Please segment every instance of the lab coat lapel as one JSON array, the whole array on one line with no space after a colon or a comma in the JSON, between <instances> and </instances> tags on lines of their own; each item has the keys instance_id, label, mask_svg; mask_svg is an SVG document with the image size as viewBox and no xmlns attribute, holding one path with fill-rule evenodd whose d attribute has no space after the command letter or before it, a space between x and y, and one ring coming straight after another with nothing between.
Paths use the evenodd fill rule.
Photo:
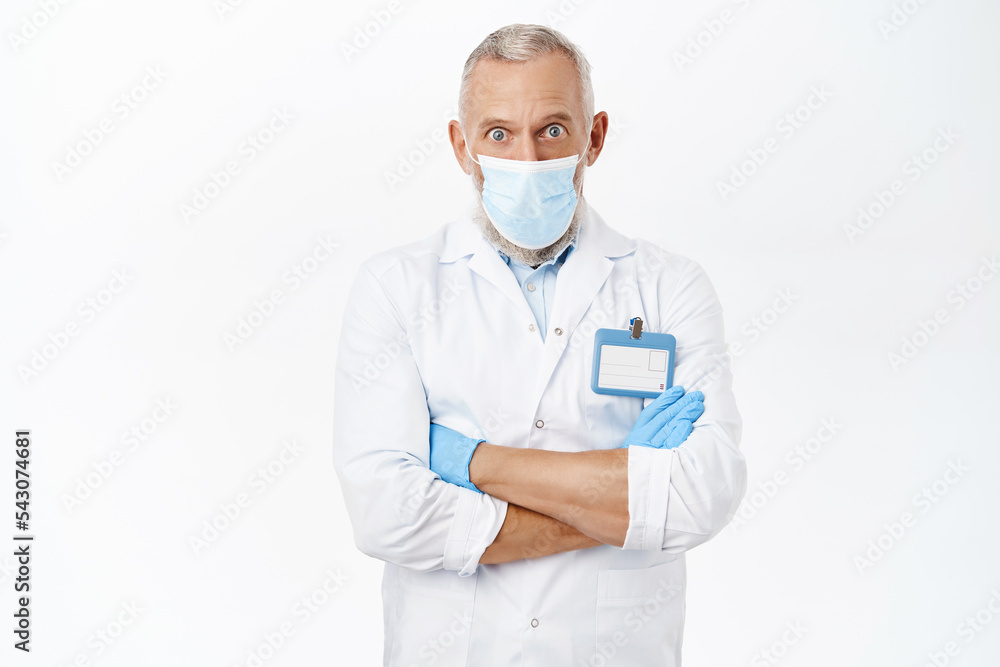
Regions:
<instances>
[{"instance_id":1,"label":"lab coat lapel","mask_svg":"<svg viewBox=\"0 0 1000 667\"><path fill-rule=\"evenodd\" d=\"M513 304L525 322L535 322L535 317L522 292L516 277L510 267L506 264L497 251L484 237L467 265L471 270L477 273L494 286ZM536 336L539 346L543 343L540 336Z\"/></svg>"},{"instance_id":2,"label":"lab coat lapel","mask_svg":"<svg viewBox=\"0 0 1000 667\"><path fill-rule=\"evenodd\" d=\"M557 274L553 311L550 315L542 366L538 369L539 373L537 386L536 404L540 399L577 326L578 326L614 267L615 262L606 256L606 251L613 255L618 247L604 247L606 224L589 208L580 230L576 245ZM554 328L561 328L561 336L554 333Z\"/></svg>"},{"instance_id":3,"label":"lab coat lapel","mask_svg":"<svg viewBox=\"0 0 1000 667\"><path fill-rule=\"evenodd\" d=\"M449 263L468 255L472 255L468 262L468 268L479 275L496 288L515 308L524 322L534 322L535 318L523 294L513 272L500 256L497 251L482 234L472 217L470 211L454 224L448 226L445 241L440 257L441 263ZM541 346L541 337L538 335L538 345Z\"/></svg>"}]
</instances>

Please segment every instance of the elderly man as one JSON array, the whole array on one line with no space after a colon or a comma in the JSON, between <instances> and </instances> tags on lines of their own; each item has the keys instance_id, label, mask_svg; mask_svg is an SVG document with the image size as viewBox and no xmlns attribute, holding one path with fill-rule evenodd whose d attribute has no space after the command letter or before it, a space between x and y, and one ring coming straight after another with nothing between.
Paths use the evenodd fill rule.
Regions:
<instances>
[{"instance_id":1,"label":"elderly man","mask_svg":"<svg viewBox=\"0 0 1000 667\"><path fill-rule=\"evenodd\" d=\"M515 24L491 33L469 56L460 86L460 119L448 125L455 156L476 189L475 207L425 239L378 253L364 262L350 290L335 372L334 459L359 550L384 562L385 665L679 665L684 615L685 552L715 535L730 521L746 489L745 461L738 447L742 424L732 394L721 307L711 284L699 264L613 230L583 199L583 173L602 153L608 125L606 112L595 113L589 66L580 50L558 32L542 26ZM591 385L597 329L623 329L640 317L646 332L672 334L676 340L675 384L645 406L643 397L595 392Z\"/></svg>"}]
</instances>

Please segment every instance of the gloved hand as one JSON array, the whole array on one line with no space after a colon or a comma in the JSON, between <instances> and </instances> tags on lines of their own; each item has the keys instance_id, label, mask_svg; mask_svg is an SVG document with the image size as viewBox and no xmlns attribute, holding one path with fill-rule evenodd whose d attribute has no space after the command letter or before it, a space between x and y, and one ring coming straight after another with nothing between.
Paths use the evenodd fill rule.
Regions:
<instances>
[{"instance_id":1,"label":"gloved hand","mask_svg":"<svg viewBox=\"0 0 1000 667\"><path fill-rule=\"evenodd\" d=\"M435 423L430 423L430 469L441 477L444 481L482 493L469 479L469 464L476 448L483 440L468 437L454 430Z\"/></svg>"},{"instance_id":2,"label":"gloved hand","mask_svg":"<svg viewBox=\"0 0 1000 667\"><path fill-rule=\"evenodd\" d=\"M620 446L624 448L635 445L659 448L674 448L682 444L693 431L693 424L704 412L704 394L697 390L686 395L683 387L675 386L666 390L651 403L643 409L632 430Z\"/></svg>"}]
</instances>

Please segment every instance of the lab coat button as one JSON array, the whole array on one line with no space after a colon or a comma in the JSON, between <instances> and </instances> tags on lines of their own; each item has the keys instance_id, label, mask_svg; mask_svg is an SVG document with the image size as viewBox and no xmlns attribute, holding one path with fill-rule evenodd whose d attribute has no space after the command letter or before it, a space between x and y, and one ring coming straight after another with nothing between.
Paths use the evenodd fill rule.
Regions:
<instances>
[{"instance_id":1,"label":"lab coat button","mask_svg":"<svg viewBox=\"0 0 1000 667\"><path fill-rule=\"evenodd\" d=\"M554 329L554 333L557 335L562 335L562 329L557 327L557 328Z\"/></svg>"},{"instance_id":2,"label":"lab coat button","mask_svg":"<svg viewBox=\"0 0 1000 667\"><path fill-rule=\"evenodd\" d=\"M528 326L529 331L530 331L534 332L536 327L535 326L534 324L529 324L529 328Z\"/></svg>"},{"instance_id":3,"label":"lab coat button","mask_svg":"<svg viewBox=\"0 0 1000 667\"><path fill-rule=\"evenodd\" d=\"M531 622L531 626L534 628L538 626L538 620L536 619L532 619Z\"/></svg>"},{"instance_id":4,"label":"lab coat button","mask_svg":"<svg viewBox=\"0 0 1000 667\"><path fill-rule=\"evenodd\" d=\"M528 291L531 292L535 291L535 285L532 283L528 283L527 286Z\"/></svg>"},{"instance_id":5,"label":"lab coat button","mask_svg":"<svg viewBox=\"0 0 1000 667\"><path fill-rule=\"evenodd\" d=\"M537 428L541 428L545 425L544 424L543 420L540 419L536 421L535 425Z\"/></svg>"}]
</instances>

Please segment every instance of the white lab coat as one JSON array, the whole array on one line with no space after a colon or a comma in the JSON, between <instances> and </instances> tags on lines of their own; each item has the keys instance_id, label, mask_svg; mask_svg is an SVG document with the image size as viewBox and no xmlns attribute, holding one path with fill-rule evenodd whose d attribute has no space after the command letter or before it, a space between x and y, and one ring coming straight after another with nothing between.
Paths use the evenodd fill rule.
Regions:
<instances>
[{"instance_id":1,"label":"white lab coat","mask_svg":"<svg viewBox=\"0 0 1000 667\"><path fill-rule=\"evenodd\" d=\"M350 290L337 357L334 416L334 461L359 550L384 562L384 665L486 666L679 665L684 616L685 552L711 538L731 520L746 489L745 459L738 448L742 425L732 392L720 304L708 277L697 263L616 231L589 209L573 251L559 271L545 340L511 270L467 216L445 225L428 238L374 255L363 263ZM595 329L626 327L633 316L641 316L646 331L672 333L678 341L674 383L705 393L705 411L688 440L678 449L629 448L628 471L630 522L623 549L607 545L502 564L478 565L478 559L502 527L507 502L444 482L429 470L428 428L431 421L499 445L571 452L618 447L644 407L644 399L597 394L590 387Z\"/></svg>"}]
</instances>

